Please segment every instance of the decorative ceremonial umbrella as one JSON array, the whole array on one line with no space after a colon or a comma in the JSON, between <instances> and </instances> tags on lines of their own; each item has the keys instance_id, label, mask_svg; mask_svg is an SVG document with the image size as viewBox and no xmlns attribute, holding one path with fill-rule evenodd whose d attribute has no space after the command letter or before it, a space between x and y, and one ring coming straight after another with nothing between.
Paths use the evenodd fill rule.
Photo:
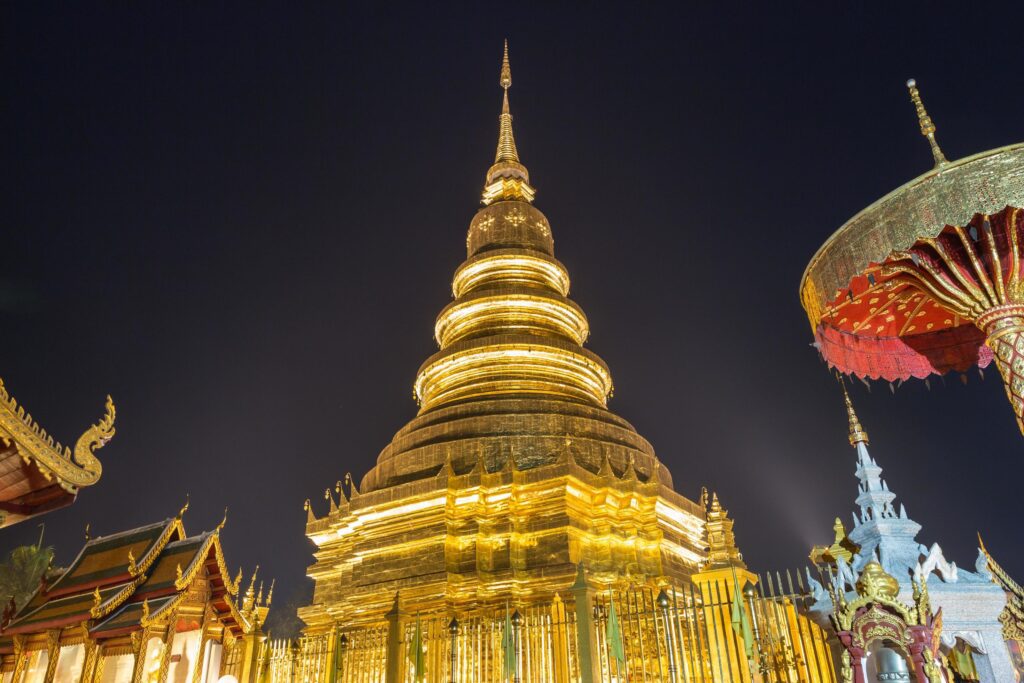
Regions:
<instances>
[{"instance_id":1,"label":"decorative ceremonial umbrella","mask_svg":"<svg viewBox=\"0 0 1024 683\"><path fill-rule=\"evenodd\" d=\"M986 366L995 359L1020 427L1024 433L1024 274L1021 259L1024 248L1024 209L1024 173L1024 144L1015 144L949 163L935 140L935 126L925 110L914 80L907 83L920 123L921 131L931 144L935 168L869 206L844 224L819 250L806 269L800 287L801 300L814 331L817 348L828 363L843 373L890 382Z\"/></svg>"}]
</instances>

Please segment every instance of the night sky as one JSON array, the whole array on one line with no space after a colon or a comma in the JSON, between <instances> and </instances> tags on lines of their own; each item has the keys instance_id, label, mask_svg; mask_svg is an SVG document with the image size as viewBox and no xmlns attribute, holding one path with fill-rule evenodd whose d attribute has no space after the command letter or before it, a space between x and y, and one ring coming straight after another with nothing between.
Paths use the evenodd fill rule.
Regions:
<instances>
[{"instance_id":1,"label":"night sky","mask_svg":"<svg viewBox=\"0 0 1024 683\"><path fill-rule=\"evenodd\" d=\"M834 516L849 522L857 487L845 415L835 381L817 355L796 293L803 268L822 242L850 216L932 165L903 82L915 76L948 157L957 158L1024 139L1019 2L995 7L894 3L831 12L818 7L725 10L716 3L630 12L514 3L379 9L349 3L199 6L195 3L139 3L133 9L22 2L2 6L3 164L0 266L0 378L46 429L68 443L101 416L105 393L118 403L117 436L100 453L104 476L69 508L0 532L0 551L36 538L40 521L65 564L79 550L86 521L98 535L172 516L190 492L189 532L212 528L230 506L224 541L229 566L260 564L279 583L275 602L295 601L307 591L311 546L303 535L306 497L323 514L323 491L350 471L361 478L396 430L416 413L410 390L418 364L435 350L433 319L445 304L496 141L501 39L510 39L516 141L573 282L573 297L587 313L593 334L587 346L608 361L617 387L609 407L632 422L673 472L677 490L695 500L702 485L717 491L734 518L741 550L754 570L796 568L814 543L830 541ZM948 558L972 570L978 529L1001 564L1024 580L1020 524L1024 447L994 366L980 376L908 383L892 394L886 384L852 387L854 400L890 486L923 528L918 541L942 544Z\"/></svg>"}]
</instances>

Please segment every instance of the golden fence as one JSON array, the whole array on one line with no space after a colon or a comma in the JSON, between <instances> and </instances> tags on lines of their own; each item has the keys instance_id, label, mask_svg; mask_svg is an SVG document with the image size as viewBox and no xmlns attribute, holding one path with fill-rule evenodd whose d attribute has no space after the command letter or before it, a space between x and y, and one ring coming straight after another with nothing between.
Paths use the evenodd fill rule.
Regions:
<instances>
[{"instance_id":1,"label":"golden fence","mask_svg":"<svg viewBox=\"0 0 1024 683\"><path fill-rule=\"evenodd\" d=\"M834 683L837 679L827 633L804 614L809 598L790 583L784 591L781 575L777 574L750 588L740 597L752 638L750 657L734 617L734 583L716 582L660 590L644 586L590 595L584 634L579 633L574 601L556 596L551 603L520 607L514 632L513 676L506 678L502 644L506 621L505 607L458 617L454 625L450 615L405 616L400 624L347 630L271 643L269 683L415 683L409 652L418 623L425 657L425 683L574 683L590 681L608 683ZM624 662L614 657L608 626L613 601L623 646ZM388 677L389 654L393 677Z\"/></svg>"}]
</instances>

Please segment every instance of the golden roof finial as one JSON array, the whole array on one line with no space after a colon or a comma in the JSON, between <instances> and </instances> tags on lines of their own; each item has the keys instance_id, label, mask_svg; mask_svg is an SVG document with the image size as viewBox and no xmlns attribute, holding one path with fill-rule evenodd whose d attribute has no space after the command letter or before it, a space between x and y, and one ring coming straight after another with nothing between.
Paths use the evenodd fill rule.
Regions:
<instances>
[{"instance_id":1,"label":"golden roof finial","mask_svg":"<svg viewBox=\"0 0 1024 683\"><path fill-rule=\"evenodd\" d=\"M519 160L512 129L512 118L509 107L508 90L511 85L511 74L508 53L508 42L506 38L504 46L503 60L500 75L500 85L504 89L502 111L500 117L499 139L496 153L495 162L514 162L518 164Z\"/></svg>"},{"instance_id":2,"label":"golden roof finial","mask_svg":"<svg viewBox=\"0 0 1024 683\"><path fill-rule=\"evenodd\" d=\"M945 165L948 161L939 146L935 138L936 127L926 110L917 87L915 79L909 79L906 84L916 111L919 120L921 133L929 142L935 163L937 167Z\"/></svg>"},{"instance_id":3,"label":"golden roof finial","mask_svg":"<svg viewBox=\"0 0 1024 683\"><path fill-rule=\"evenodd\" d=\"M503 59L500 78L500 84L503 89L507 90L511 85L511 75L508 50L508 40L504 39L504 48Z\"/></svg>"},{"instance_id":4,"label":"golden roof finial","mask_svg":"<svg viewBox=\"0 0 1024 683\"><path fill-rule=\"evenodd\" d=\"M855 446L859 443L869 444L869 440L868 433L863 429L855 412L844 382L840 379L840 384L842 389L848 417L849 425L849 440L851 445Z\"/></svg>"},{"instance_id":5,"label":"golden roof finial","mask_svg":"<svg viewBox=\"0 0 1024 683\"><path fill-rule=\"evenodd\" d=\"M508 90L511 86L511 72L508 53L508 41L505 40L499 83L503 90L503 100L501 113L499 117L499 136L494 163L488 171L481 203L488 205L496 201L509 200L532 202L537 191L529 184L529 175L525 166L520 162L512 130L512 117L509 106Z\"/></svg>"}]
</instances>

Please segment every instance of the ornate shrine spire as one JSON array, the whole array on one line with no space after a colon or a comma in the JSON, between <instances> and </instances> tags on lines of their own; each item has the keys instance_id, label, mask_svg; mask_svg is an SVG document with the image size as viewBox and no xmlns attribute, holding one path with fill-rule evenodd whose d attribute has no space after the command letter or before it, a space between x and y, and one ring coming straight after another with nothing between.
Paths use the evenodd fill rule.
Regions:
<instances>
[{"instance_id":1,"label":"ornate shrine spire","mask_svg":"<svg viewBox=\"0 0 1024 683\"><path fill-rule=\"evenodd\" d=\"M936 127L925 108L918 89L916 85L916 80L911 78L906 83L912 102L914 105L919 121L921 133L928 141L934 158L936 167L940 167L946 165L948 161L938 144L935 137Z\"/></svg>"},{"instance_id":2,"label":"ornate shrine spire","mask_svg":"<svg viewBox=\"0 0 1024 683\"><path fill-rule=\"evenodd\" d=\"M883 470L869 453L867 432L861 427L844 384L842 385L850 426L850 442L857 451L857 466L855 474L859 481L856 502L861 512L853 514L854 527L849 531L848 539L861 548L860 557L869 558L877 551L881 562L887 571L894 571L893 567L912 566L917 562L918 545L914 539L921 526L908 517L905 507L901 504L898 511L894 505L896 497L881 476Z\"/></svg>"},{"instance_id":3,"label":"ornate shrine spire","mask_svg":"<svg viewBox=\"0 0 1024 683\"><path fill-rule=\"evenodd\" d=\"M532 202L537 191L529 184L529 175L525 166L520 163L512 128L512 118L509 105L508 92L512 82L508 51L508 42L506 38L504 45L504 50L499 82L503 90L502 110L499 119L499 135L494 165L488 170L485 186L482 196L482 203L486 205L502 200L515 200Z\"/></svg>"},{"instance_id":4,"label":"ornate shrine spire","mask_svg":"<svg viewBox=\"0 0 1024 683\"><path fill-rule=\"evenodd\" d=\"M707 560L702 570L732 567L744 569L746 568L736 544L735 537L733 530L734 521L729 518L728 511L721 506L716 493L713 493L709 509L706 514L706 531L708 550Z\"/></svg>"},{"instance_id":5,"label":"ornate shrine spire","mask_svg":"<svg viewBox=\"0 0 1024 683\"><path fill-rule=\"evenodd\" d=\"M869 444L869 439L868 434L862 427L856 414L844 382L840 381L842 389L849 422L849 440L851 445L855 447L860 443Z\"/></svg>"},{"instance_id":6,"label":"ornate shrine spire","mask_svg":"<svg viewBox=\"0 0 1024 683\"><path fill-rule=\"evenodd\" d=\"M508 43L507 38L504 43L503 61L500 74L500 84L503 89L503 101L502 110L499 120L499 139L495 158L495 162L508 161L519 162L512 129L512 118L509 108L508 91L511 86L511 73L508 52Z\"/></svg>"}]
</instances>

